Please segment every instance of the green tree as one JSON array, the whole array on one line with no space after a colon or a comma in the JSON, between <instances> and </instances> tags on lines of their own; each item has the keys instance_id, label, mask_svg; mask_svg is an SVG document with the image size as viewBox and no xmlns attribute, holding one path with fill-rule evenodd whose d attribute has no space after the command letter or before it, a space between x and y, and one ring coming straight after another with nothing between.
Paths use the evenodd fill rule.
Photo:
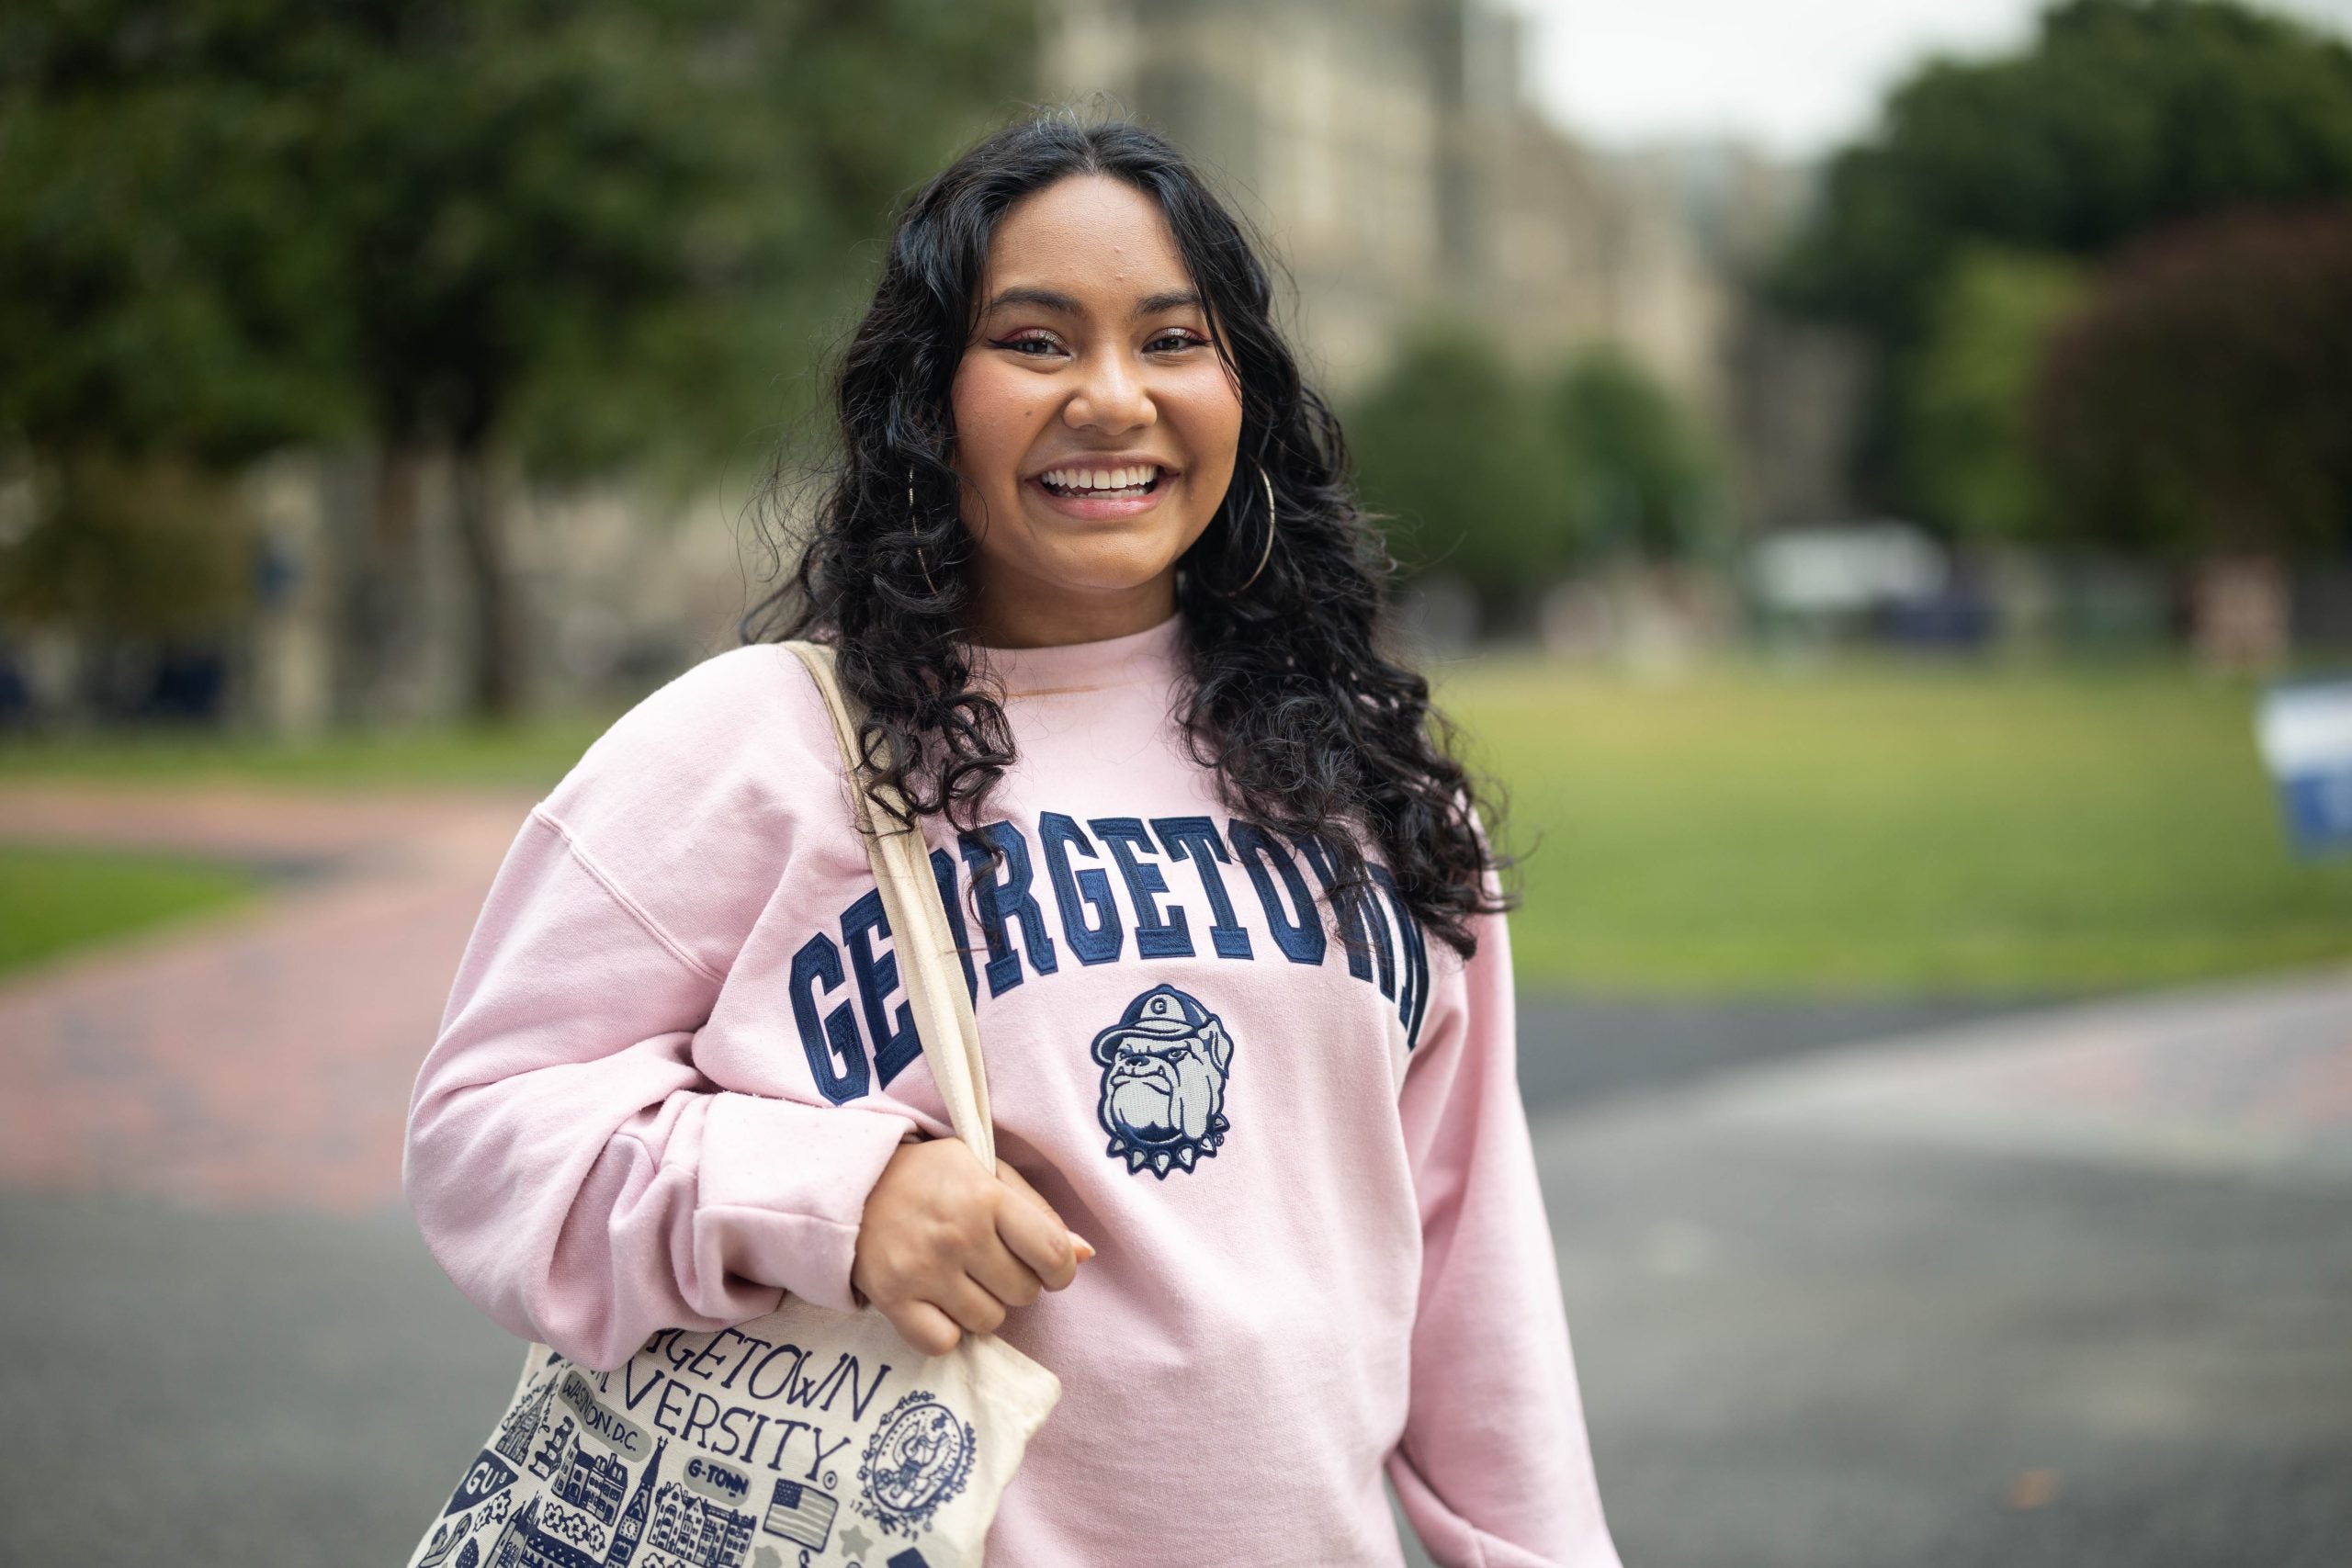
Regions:
<instances>
[{"instance_id":1,"label":"green tree","mask_svg":"<svg viewBox=\"0 0 2352 1568\"><path fill-rule=\"evenodd\" d=\"M145 0L38 1L0 10L0 438L51 457L88 448L129 456L167 449L226 466L288 441L332 434L356 412L339 362L330 235L299 218L309 202L296 158L313 111L241 67L252 39L214 5L166 6Z\"/></svg>"},{"instance_id":2,"label":"green tree","mask_svg":"<svg viewBox=\"0 0 2352 1568\"><path fill-rule=\"evenodd\" d=\"M2034 45L2008 59L1929 62L1892 93L1875 132L1833 157L1818 208L1776 270L1771 292L1799 311L1859 326L1879 348L1891 386L1904 388L1953 265L1972 244L2093 259L2155 225L2252 201L2284 204L2352 196L2352 46L2283 17L2221 0L2066 0L2045 13ZM1860 456L1864 486L1900 504L1918 502L1904 482L1920 471L1895 398L1875 403Z\"/></svg>"},{"instance_id":3,"label":"green tree","mask_svg":"<svg viewBox=\"0 0 2352 1568\"><path fill-rule=\"evenodd\" d=\"M1928 310L1925 336L1905 391L1911 489L1930 518L1968 537L2020 539L2042 533L2052 524L2051 496L2030 442L2029 419L2031 393L2048 337L2086 292L2085 268L2067 259L1984 247L1968 250L1952 265Z\"/></svg>"},{"instance_id":4,"label":"green tree","mask_svg":"<svg viewBox=\"0 0 2352 1568\"><path fill-rule=\"evenodd\" d=\"M1563 457L1569 480L1574 537L1592 553L1660 559L1702 556L1720 543L1716 468L1703 434L1664 387L1620 351L1606 345L1578 355L1550 388L1544 410L1552 443Z\"/></svg>"},{"instance_id":5,"label":"green tree","mask_svg":"<svg viewBox=\"0 0 2352 1568\"><path fill-rule=\"evenodd\" d=\"M1823 203L1788 257L1780 280L1790 298L1894 339L1915 333L1949 263L1973 241L2065 254L2095 254L2162 222L2251 200L2284 203L2352 193L2352 47L2283 17L2215 0L2070 0L2046 12L2034 47L2007 60L1931 62L1893 92L1875 136L1835 156Z\"/></svg>"},{"instance_id":6,"label":"green tree","mask_svg":"<svg viewBox=\"0 0 2352 1568\"><path fill-rule=\"evenodd\" d=\"M502 712L518 699L523 655L500 500L500 472L576 473L670 446L725 455L788 410L822 326L861 281L891 198L979 128L1030 67L1032 7L1016 0L811 0L775 7L698 0L655 7L615 0L46 0L2 22L0 197L0 412L28 446L159 445L224 459L340 429L362 432L380 457L369 550L356 565L353 625L393 631L413 620L416 476L434 456L450 462L472 601L476 705Z\"/></svg>"},{"instance_id":7,"label":"green tree","mask_svg":"<svg viewBox=\"0 0 2352 1568\"><path fill-rule=\"evenodd\" d=\"M338 28L309 70L340 106L319 146L318 185L335 194L357 369L386 458L385 508L395 518L414 457L437 446L453 457L459 527L474 592L477 706L505 711L518 695L520 637L491 459L499 453L575 472L681 440L699 456L722 456L777 409L766 389L807 367L812 333L861 279L860 244L879 230L890 198L972 132L1027 68L1028 11L1005 0L645 6L609 0L446 0L383 5L363 25Z\"/></svg>"},{"instance_id":8,"label":"green tree","mask_svg":"<svg viewBox=\"0 0 2352 1568\"><path fill-rule=\"evenodd\" d=\"M2120 258L2086 306L2053 340L2035 395L2034 442L2071 526L2094 538L2194 561L2233 558L2308 558L2352 548L2352 207L2299 213L2252 212L2200 221L2153 237Z\"/></svg>"},{"instance_id":9,"label":"green tree","mask_svg":"<svg viewBox=\"0 0 2352 1568\"><path fill-rule=\"evenodd\" d=\"M90 2L19 6L0 12L0 468L31 502L0 547L0 610L19 622L70 626L83 637L85 675L96 682L128 648L222 634L246 608L254 578L253 537L220 474L278 444L334 437L356 426L334 336L334 281L320 234L286 224L304 200L290 152L303 129L300 111L231 66L235 51L199 17L151 4Z\"/></svg>"},{"instance_id":10,"label":"green tree","mask_svg":"<svg viewBox=\"0 0 2352 1568\"><path fill-rule=\"evenodd\" d=\"M1523 615L1544 582L1568 564L1573 545L1565 466L1544 424L1539 398L1513 372L1498 349L1470 328L1441 325L1422 328L1407 339L1387 374L1363 399L1347 423L1361 491L1368 505L1388 521L1393 548L1408 569L1454 571L1473 587L1490 620Z\"/></svg>"}]
</instances>

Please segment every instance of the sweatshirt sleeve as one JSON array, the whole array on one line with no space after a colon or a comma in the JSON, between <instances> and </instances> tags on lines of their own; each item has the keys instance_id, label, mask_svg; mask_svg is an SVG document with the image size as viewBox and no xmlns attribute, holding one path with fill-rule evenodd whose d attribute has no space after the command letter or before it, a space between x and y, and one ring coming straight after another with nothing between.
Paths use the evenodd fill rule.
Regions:
<instances>
[{"instance_id":1,"label":"sweatshirt sleeve","mask_svg":"<svg viewBox=\"0 0 2352 1568\"><path fill-rule=\"evenodd\" d=\"M838 1310L855 1306L848 1279L865 1199L912 1122L897 1114L719 1089L695 1067L693 1043L788 845L789 830L724 767L685 769L662 761L695 739L720 692L662 693L620 722L524 824L489 892L411 1100L402 1182L429 1248L464 1294L512 1332L537 1339L594 1369L616 1367L662 1327L717 1328L772 1311L786 1292ZM605 827L616 852L599 854L581 823ZM646 830L616 837L612 825L635 821ZM634 886L611 861L640 873Z\"/></svg>"},{"instance_id":2,"label":"sweatshirt sleeve","mask_svg":"<svg viewBox=\"0 0 2352 1568\"><path fill-rule=\"evenodd\" d=\"M1400 1110L1419 1197L1424 1245L1407 1426L1387 1469L1404 1512L1441 1568L1617 1568L1619 1559L1603 1518L1571 1353L1554 1247L1516 1077L1515 1016L1507 923L1498 914L1476 920L1477 953L1452 976L1452 998L1441 996L1400 1092Z\"/></svg>"}]
</instances>

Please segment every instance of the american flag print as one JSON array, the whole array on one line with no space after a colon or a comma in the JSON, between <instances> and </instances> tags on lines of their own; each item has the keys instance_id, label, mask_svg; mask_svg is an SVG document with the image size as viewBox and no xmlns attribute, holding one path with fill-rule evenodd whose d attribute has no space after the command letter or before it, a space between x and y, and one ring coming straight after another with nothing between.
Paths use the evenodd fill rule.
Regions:
<instances>
[{"instance_id":1,"label":"american flag print","mask_svg":"<svg viewBox=\"0 0 2352 1568\"><path fill-rule=\"evenodd\" d=\"M823 1550L839 1504L833 1496L798 1483L780 1479L775 1483L763 1529L816 1551Z\"/></svg>"}]
</instances>

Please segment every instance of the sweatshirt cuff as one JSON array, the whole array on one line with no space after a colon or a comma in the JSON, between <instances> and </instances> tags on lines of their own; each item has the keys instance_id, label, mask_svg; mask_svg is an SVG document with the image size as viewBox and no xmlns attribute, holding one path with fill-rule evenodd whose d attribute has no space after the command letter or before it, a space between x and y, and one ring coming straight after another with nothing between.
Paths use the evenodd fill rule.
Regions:
<instances>
[{"instance_id":1,"label":"sweatshirt cuff","mask_svg":"<svg viewBox=\"0 0 2352 1568\"><path fill-rule=\"evenodd\" d=\"M823 1106L724 1091L716 1096L706 1122L699 1163L695 1224L702 1246L715 1247L727 1272L774 1286L813 1303L841 1312L859 1310L850 1281L865 1201L914 1122L892 1112Z\"/></svg>"}]
</instances>

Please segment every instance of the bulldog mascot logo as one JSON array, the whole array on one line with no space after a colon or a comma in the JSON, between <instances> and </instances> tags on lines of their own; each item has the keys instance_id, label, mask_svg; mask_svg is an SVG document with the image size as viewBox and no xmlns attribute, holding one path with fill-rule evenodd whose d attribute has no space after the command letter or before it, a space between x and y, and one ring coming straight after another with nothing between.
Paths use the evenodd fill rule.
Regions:
<instances>
[{"instance_id":1,"label":"bulldog mascot logo","mask_svg":"<svg viewBox=\"0 0 2352 1568\"><path fill-rule=\"evenodd\" d=\"M1221 1111L1234 1045L1220 1020L1187 993L1163 984L1134 998L1118 1022L1096 1034L1091 1051L1102 1068L1098 1120L1110 1137L1107 1155L1126 1159L1131 1173L1148 1165L1162 1181L1173 1165L1192 1171L1198 1159L1215 1156L1230 1124Z\"/></svg>"}]
</instances>

